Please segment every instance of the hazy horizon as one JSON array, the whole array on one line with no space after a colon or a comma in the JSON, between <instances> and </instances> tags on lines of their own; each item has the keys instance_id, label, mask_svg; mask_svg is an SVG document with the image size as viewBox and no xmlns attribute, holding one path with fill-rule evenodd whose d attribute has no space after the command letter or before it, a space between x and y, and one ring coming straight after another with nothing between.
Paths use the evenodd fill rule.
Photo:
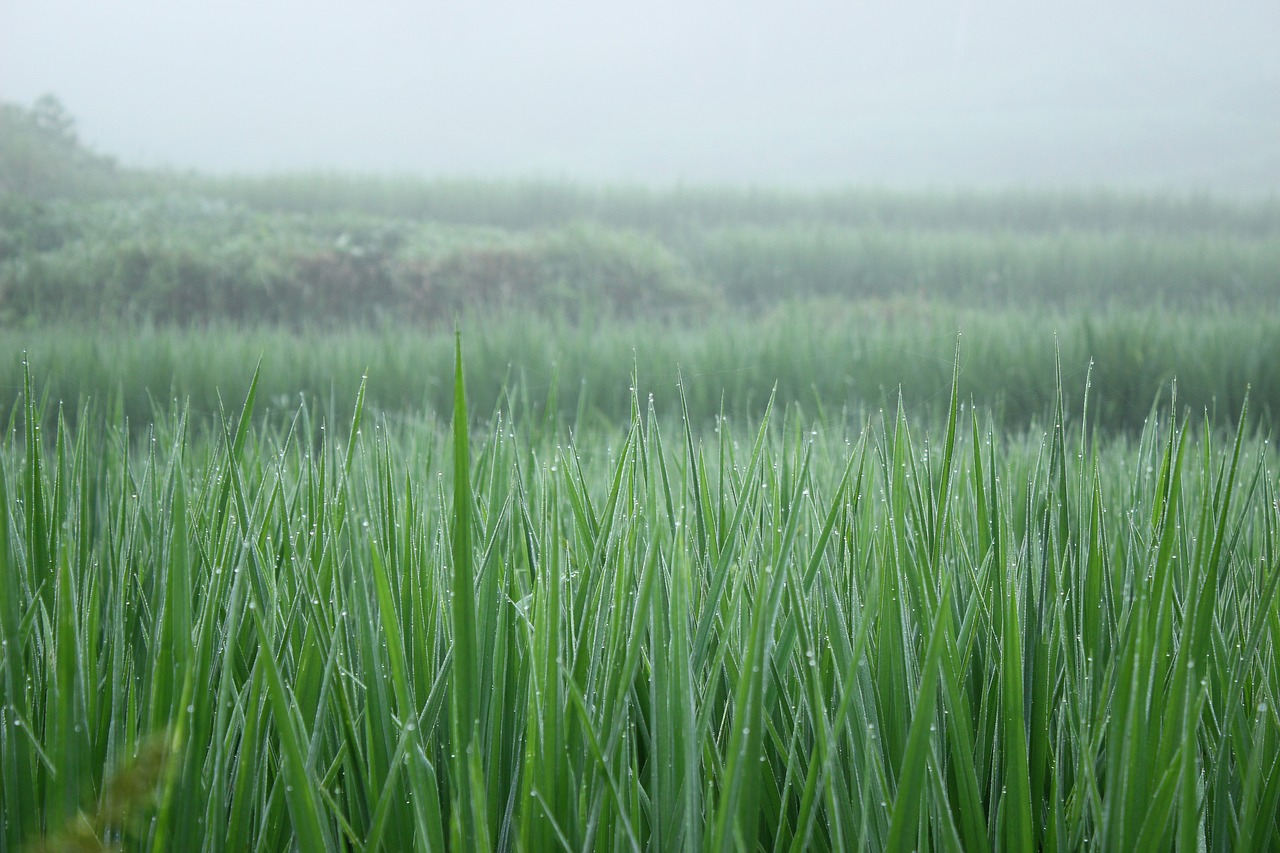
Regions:
<instances>
[{"instance_id":1,"label":"hazy horizon","mask_svg":"<svg viewBox=\"0 0 1280 853\"><path fill-rule=\"evenodd\" d=\"M357 8L329 3L235 1L197 9L151 0L98 4L9 0L0 13L0 100L25 103L50 92L67 105L85 143L130 165L247 173L300 170L653 183L692 182L812 185L1106 184L1187 189L1280 191L1280 3L1248 0L1212 8L1188 2L1085 2L1069 6L977 0L862 5L660 0L646 5L485 0L450 9L392 0Z\"/></svg>"}]
</instances>

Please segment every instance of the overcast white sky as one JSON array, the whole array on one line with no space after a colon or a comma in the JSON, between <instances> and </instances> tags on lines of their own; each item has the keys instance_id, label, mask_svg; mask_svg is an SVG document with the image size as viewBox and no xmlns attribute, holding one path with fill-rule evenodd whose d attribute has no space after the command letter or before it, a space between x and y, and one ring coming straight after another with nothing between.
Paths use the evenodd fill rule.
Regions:
<instances>
[{"instance_id":1,"label":"overcast white sky","mask_svg":"<svg viewBox=\"0 0 1280 853\"><path fill-rule=\"evenodd\" d=\"M463 2L242 0L196 3L179 0L0 0L0 100L24 102L52 91L77 118L83 139L128 163L234 171L294 169L559 177L593 180L923 184L1116 182L1280 191L1280 0L1055 0L884 0L840 3L827 0L649 0L643 3L573 0L467 0Z\"/></svg>"}]
</instances>

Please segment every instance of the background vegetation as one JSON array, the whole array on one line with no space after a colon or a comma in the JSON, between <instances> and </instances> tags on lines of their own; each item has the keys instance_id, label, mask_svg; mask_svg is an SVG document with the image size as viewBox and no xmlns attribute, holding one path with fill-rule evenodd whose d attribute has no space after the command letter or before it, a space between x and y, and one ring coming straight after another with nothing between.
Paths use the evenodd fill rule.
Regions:
<instances>
[{"instance_id":1,"label":"background vegetation","mask_svg":"<svg viewBox=\"0 0 1280 853\"><path fill-rule=\"evenodd\" d=\"M904 386L921 406L941 396L957 334L966 336L965 399L991 406L1010 427L1046 417L1055 351L1061 352L1069 399L1079 399L1092 362L1098 423L1136 430L1176 375L1183 403L1225 424L1251 385L1256 418L1267 424L1280 405L1274 307L1280 294L1280 200L1134 194L1107 191L899 193L869 189L802 194L759 189L588 187L548 182L503 183L314 175L238 178L128 171L78 145L73 121L51 97L29 108L6 104L0 158L0 322L6 329L0 388L8 408L16 401L19 350L28 350L56 400L117 399L134 420L150 416L150 400L190 396L197 410L212 411L217 389L240 389L260 355L266 355L263 384L278 399L345 400L368 367L371 406L399 412L450 411L444 385L452 327L461 321L475 347L477 403L490 411L510 381L534 410L547 404L555 375L555 411L625 418L627 406L618 381L636 367L645 386L669 395L677 371L716 378L691 402L693 418L704 423L721 410L757 417L775 381L780 398L831 411L881 405Z\"/></svg>"}]
</instances>

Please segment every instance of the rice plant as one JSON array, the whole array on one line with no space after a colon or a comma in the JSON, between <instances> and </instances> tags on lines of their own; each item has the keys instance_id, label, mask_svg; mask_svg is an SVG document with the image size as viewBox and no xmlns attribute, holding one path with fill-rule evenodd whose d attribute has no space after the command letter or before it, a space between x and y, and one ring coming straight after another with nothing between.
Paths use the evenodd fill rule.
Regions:
<instances>
[{"instance_id":1,"label":"rice plant","mask_svg":"<svg viewBox=\"0 0 1280 853\"><path fill-rule=\"evenodd\" d=\"M957 334L966 341L965 369L959 377L961 398L992 414L995 431L1025 429L1051 412L1056 398L1055 358L1061 354L1063 389L1068 400L1081 400L1086 376L1092 376L1090 427L1137 435L1153 407L1167 414L1170 382L1177 377L1179 405L1208 418L1212 426L1233 429L1249 387L1251 424L1271 426L1280 418L1280 318L1270 311L1175 314L1160 311L1041 314L950 310L892 303L801 303L761 316L715 315L703 326L646 321L578 323L520 315L465 314L472 410L488 415L500 408L532 429L541 425L614 428L631 418L629 383L619 380L637 368L641 400L654 393L659 412L676 412L676 378L684 372L686 404L695 429L702 431L724 412L742 423L758 421L773 394L780 409L800 407L820 424L858 420L894 404L901 386L910 419L931 423L945 419ZM221 394L240 393L261 361L256 420L287 422L301 400L333 424L343 416L367 371L366 399L391 420L449 418L452 408L453 342L451 333L405 326L287 333L277 329L218 326L205 330L67 324L36 328L0 338L0 412L10 412L21 398L23 358L29 358L52 405L62 400L68 421L79 419L78 400L93 399L95 423L122 420L147 424L174 399L186 400L197 423L217 414Z\"/></svg>"},{"instance_id":2,"label":"rice plant","mask_svg":"<svg viewBox=\"0 0 1280 853\"><path fill-rule=\"evenodd\" d=\"M366 408L362 383L350 420L322 417L303 404L287 422L255 420L262 392L256 375L240 410L200 416L177 404L146 425L111 421L106 429L73 428L66 412L45 410L28 371L0 451L0 845L175 850L1278 850L1280 535L1274 451L1242 425L1232 436L1191 418L1153 417L1139 437L1100 439L1059 392L1045 430L999 434L953 390L936 431L893 407L862 420L816 426L797 408L771 405L748 427L728 417L705 429L687 412L692 383L681 384L667 412L637 391L621 427L539 431L505 413L471 417L456 341L451 425L389 420Z\"/></svg>"}]
</instances>

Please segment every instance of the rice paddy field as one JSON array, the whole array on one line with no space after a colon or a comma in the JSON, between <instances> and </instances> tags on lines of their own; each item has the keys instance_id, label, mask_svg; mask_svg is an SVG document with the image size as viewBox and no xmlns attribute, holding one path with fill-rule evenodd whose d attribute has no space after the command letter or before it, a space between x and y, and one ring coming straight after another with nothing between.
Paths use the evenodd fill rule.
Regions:
<instances>
[{"instance_id":1,"label":"rice paddy field","mask_svg":"<svg viewBox=\"0 0 1280 853\"><path fill-rule=\"evenodd\" d=\"M1091 193L789 193L296 178L129 177L92 197L4 198L0 216L0 850L875 850L1280 850L1280 463L1272 441L1280 400L1280 201Z\"/></svg>"}]
</instances>

